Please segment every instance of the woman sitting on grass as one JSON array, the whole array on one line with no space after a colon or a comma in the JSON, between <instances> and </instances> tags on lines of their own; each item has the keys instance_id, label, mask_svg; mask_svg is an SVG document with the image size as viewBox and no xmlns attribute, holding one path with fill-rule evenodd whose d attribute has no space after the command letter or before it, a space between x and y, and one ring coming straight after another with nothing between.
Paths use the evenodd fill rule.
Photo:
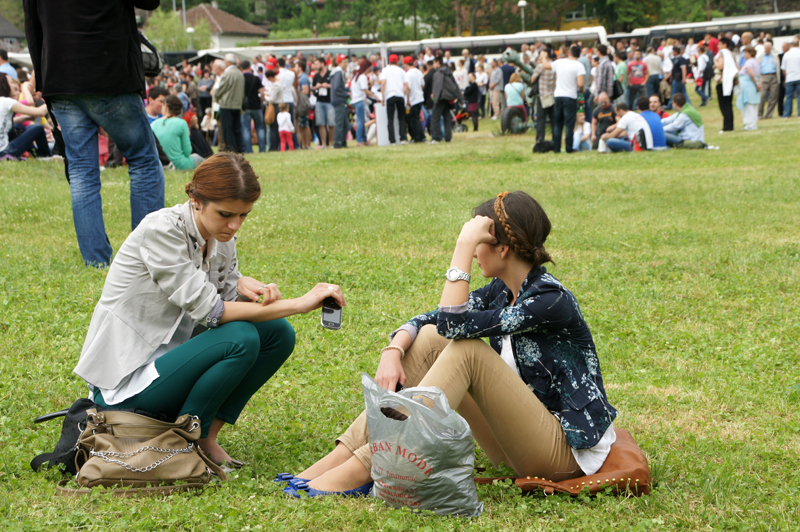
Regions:
<instances>
[{"instance_id":1,"label":"woman sitting on grass","mask_svg":"<svg viewBox=\"0 0 800 532\"><path fill-rule=\"evenodd\" d=\"M14 119L14 113L19 113L23 115L37 117L45 117L48 113L46 106L33 107L22 104L18 101L20 90L16 83L10 83L8 77L0 72L0 159L18 159L26 152L33 152L39 157L49 157L51 154L44 127L40 125L31 125L21 134L9 142L8 133L13 129ZM24 98L28 101L33 101L31 94L32 89L31 82L25 82L23 86Z\"/></svg>"},{"instance_id":2,"label":"woman sitting on grass","mask_svg":"<svg viewBox=\"0 0 800 532\"><path fill-rule=\"evenodd\" d=\"M293 351L296 333L284 317L319 309L324 299L331 296L342 306L345 302L338 285L320 284L298 299L282 299L278 286L240 275L234 238L262 191L250 164L239 154L216 154L200 165L186 188L189 202L149 214L124 242L110 266L103 290L93 315L76 373L88 383L96 404L124 409L137 408L174 417L189 413L201 419L201 438L198 443L212 461L237 468L243 463L232 459L217 442L217 434L225 423L234 424L252 395L277 371Z\"/></svg>"},{"instance_id":3,"label":"woman sitting on grass","mask_svg":"<svg viewBox=\"0 0 800 532\"><path fill-rule=\"evenodd\" d=\"M183 104L177 96L171 95L165 99L165 110L163 118L158 119L151 123L151 127L157 138L164 152L177 170L192 170L198 167L204 160L202 156L193 152L188 124L183 118Z\"/></svg>"},{"instance_id":4,"label":"woman sitting on grass","mask_svg":"<svg viewBox=\"0 0 800 532\"><path fill-rule=\"evenodd\" d=\"M379 385L394 392L398 383L407 386L434 386L443 390L450 404L468 421L476 440L495 466L502 462L513 469L518 477L535 476L558 481L596 473L604 462L616 437L612 424L617 412L608 402L593 339L575 297L541 265L552 260L544 247L551 225L541 206L525 192L504 193L478 206L457 239L438 309L415 317L393 333L390 345L382 349L376 380ZM358 495L367 493L371 485L371 458L366 417L363 412L338 440L335 450L297 476L303 482L291 482L285 490L291 496L305 490L310 496L332 494ZM489 284L470 293L468 273L474 257L484 277L493 278ZM491 346L479 338L489 338Z\"/></svg>"}]
</instances>

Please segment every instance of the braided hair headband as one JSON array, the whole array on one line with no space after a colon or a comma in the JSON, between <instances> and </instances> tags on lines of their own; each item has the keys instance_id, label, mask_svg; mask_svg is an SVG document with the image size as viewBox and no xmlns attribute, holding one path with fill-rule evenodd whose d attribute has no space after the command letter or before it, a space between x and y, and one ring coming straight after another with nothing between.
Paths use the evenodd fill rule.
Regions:
<instances>
[{"instance_id":1,"label":"braided hair headband","mask_svg":"<svg viewBox=\"0 0 800 532\"><path fill-rule=\"evenodd\" d=\"M502 227L507 240L512 250L519 256L525 257L534 255L538 247L535 246L529 250L523 250L515 233L509 224L504 202L505 198L510 194L506 191L498 194L494 204L494 210Z\"/></svg>"}]
</instances>

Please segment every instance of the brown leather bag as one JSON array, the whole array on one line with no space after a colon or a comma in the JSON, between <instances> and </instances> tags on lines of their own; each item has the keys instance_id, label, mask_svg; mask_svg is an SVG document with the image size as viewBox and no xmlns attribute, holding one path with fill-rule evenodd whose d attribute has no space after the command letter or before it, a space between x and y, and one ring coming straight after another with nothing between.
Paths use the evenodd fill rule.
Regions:
<instances>
[{"instance_id":1,"label":"brown leather bag","mask_svg":"<svg viewBox=\"0 0 800 532\"><path fill-rule=\"evenodd\" d=\"M636 496L649 495L651 483L651 475L646 457L627 430L615 428L616 442L612 444L610 452L603 465L596 474L558 482L553 482L545 479L533 478L495 477L497 478L475 477L475 482L479 484L489 484L496 480L514 480L517 486L524 492L531 492L537 490L542 490L549 495L557 492L577 496L583 491L588 489L589 495L600 492L611 486L614 494L629 493Z\"/></svg>"},{"instance_id":2,"label":"brown leather bag","mask_svg":"<svg viewBox=\"0 0 800 532\"><path fill-rule=\"evenodd\" d=\"M269 103L265 111L264 121L266 125L272 125L276 119L275 106L273 103Z\"/></svg>"},{"instance_id":3,"label":"brown leather bag","mask_svg":"<svg viewBox=\"0 0 800 532\"><path fill-rule=\"evenodd\" d=\"M88 458L77 473L76 481L83 489L71 489L64 487L65 482L59 483L58 494L74 496L90 494L92 487L123 488L110 490L114 494L126 496L180 491L205 487L211 480L212 472L223 480L227 479L222 469L205 456L197 444L201 431L199 418L185 413L172 424L130 412L113 410L98 412L91 408L87 413L86 427L79 440L79 453L84 453Z\"/></svg>"}]
</instances>

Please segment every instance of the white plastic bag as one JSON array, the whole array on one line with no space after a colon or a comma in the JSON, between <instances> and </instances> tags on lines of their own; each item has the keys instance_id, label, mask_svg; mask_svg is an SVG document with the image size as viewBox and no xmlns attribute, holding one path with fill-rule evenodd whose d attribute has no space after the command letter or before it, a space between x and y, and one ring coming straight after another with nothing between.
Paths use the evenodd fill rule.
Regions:
<instances>
[{"instance_id":1,"label":"white plastic bag","mask_svg":"<svg viewBox=\"0 0 800 532\"><path fill-rule=\"evenodd\" d=\"M483 509L483 503L479 503L474 482L474 445L471 431L466 420L450 408L446 396L440 389L433 387L409 388L396 393L383 389L367 374L363 372L362 379L372 459L371 475L375 483L371 494L394 507L407 507L413 510L429 510L441 515L479 516ZM409 419L402 421L387 418L381 411L381 407L404 408L408 413ZM431 409L423 403L420 396L430 399L434 405Z\"/></svg>"}]
</instances>

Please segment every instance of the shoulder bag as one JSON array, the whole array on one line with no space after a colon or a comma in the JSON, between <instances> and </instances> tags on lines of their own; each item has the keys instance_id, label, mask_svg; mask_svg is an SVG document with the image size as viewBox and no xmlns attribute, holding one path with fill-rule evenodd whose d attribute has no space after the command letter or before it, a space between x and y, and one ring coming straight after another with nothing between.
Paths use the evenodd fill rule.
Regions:
<instances>
[{"instance_id":1,"label":"shoulder bag","mask_svg":"<svg viewBox=\"0 0 800 532\"><path fill-rule=\"evenodd\" d=\"M196 443L201 433L199 417L184 414L173 423L165 422L131 412L110 410L98 412L95 408L87 411L86 426L78 442L78 453L86 458L75 479L81 489L65 488L67 481L59 482L58 493L67 496L80 496L93 492L90 488L100 486L113 489L112 494L126 496L166 493L202 488L209 484L212 474L224 481L228 479L222 469L207 458Z\"/></svg>"},{"instance_id":2,"label":"shoulder bag","mask_svg":"<svg viewBox=\"0 0 800 532\"><path fill-rule=\"evenodd\" d=\"M267 106L264 117L265 123L267 125L271 125L276 121L275 105L270 102Z\"/></svg>"}]
</instances>

